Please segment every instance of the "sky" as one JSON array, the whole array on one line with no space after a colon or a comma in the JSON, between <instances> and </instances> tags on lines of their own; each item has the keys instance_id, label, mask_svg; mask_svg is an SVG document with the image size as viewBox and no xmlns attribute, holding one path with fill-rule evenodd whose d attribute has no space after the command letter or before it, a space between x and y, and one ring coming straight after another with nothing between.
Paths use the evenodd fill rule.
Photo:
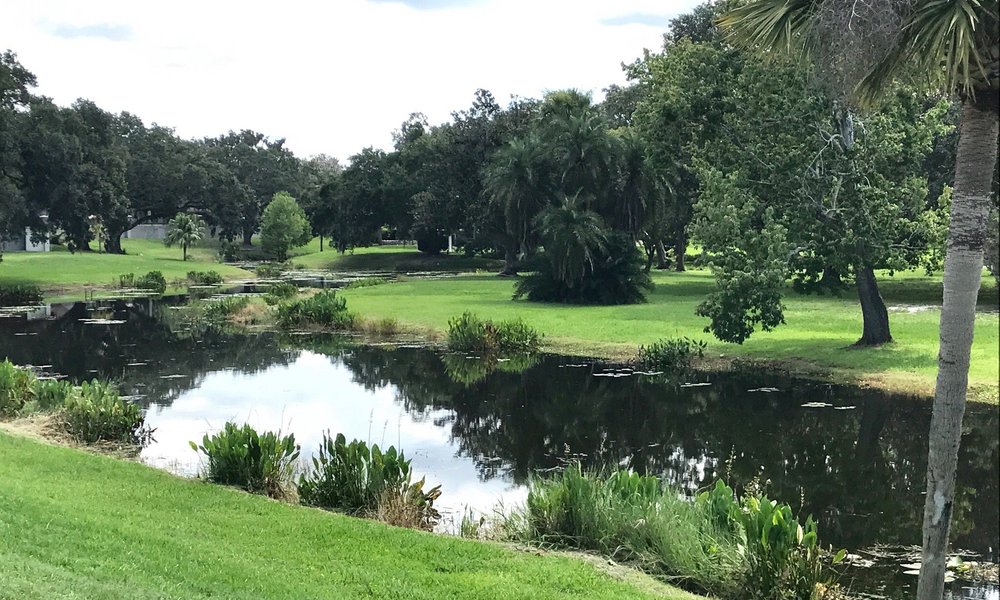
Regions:
<instances>
[{"instance_id":1,"label":"sky","mask_svg":"<svg viewBox=\"0 0 1000 600\"><path fill-rule=\"evenodd\" d=\"M694 7L701 0L367 0L235 2L213 0L127 1L34 0L6 5L0 25L0 50L10 48L39 81L35 91L65 105L84 97L113 112L128 111L151 123L172 127L185 139L215 136L231 130L252 129L274 138L285 138L287 146L300 157L325 154L344 160L367 146L390 148L392 132L413 112L423 112L433 125L449 120L451 112L469 107L477 88L489 89L502 105L513 96L539 97L547 90L574 88L593 92L597 100L608 84L625 82L620 65L642 55L643 49L658 50L669 19Z\"/></svg>"}]
</instances>

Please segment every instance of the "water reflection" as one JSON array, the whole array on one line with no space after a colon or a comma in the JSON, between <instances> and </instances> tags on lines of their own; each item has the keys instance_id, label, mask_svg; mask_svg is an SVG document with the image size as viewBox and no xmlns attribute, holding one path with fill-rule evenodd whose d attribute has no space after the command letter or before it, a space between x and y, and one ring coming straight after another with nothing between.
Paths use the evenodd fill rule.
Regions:
<instances>
[{"instance_id":1,"label":"water reflection","mask_svg":"<svg viewBox=\"0 0 1000 600\"><path fill-rule=\"evenodd\" d=\"M620 465L660 475L691 492L721 476L739 489L755 479L768 482L770 494L819 519L825 542L856 550L881 544L919 544L930 404L862 389L808 383L758 374L710 374L681 385L558 356L488 365L419 348L354 347L335 337L247 336L186 324L168 304L137 301L53 308L48 320L0 320L0 354L22 364L44 365L77 379L97 376L117 378L125 391L142 395L158 441L143 453L150 462L191 473L198 465L188 442L220 428L227 419L294 432L307 455L327 430L379 443L400 445L413 460L416 472L443 487L442 507L460 513L465 505L488 511L499 499L509 504L524 498L524 484L532 474L576 458L593 467ZM998 536L998 408L971 404L965 420L953 530L954 545L995 558ZM81 320L98 316L121 324L88 324ZM995 594L995 588L976 588L975 594Z\"/></svg>"}]
</instances>

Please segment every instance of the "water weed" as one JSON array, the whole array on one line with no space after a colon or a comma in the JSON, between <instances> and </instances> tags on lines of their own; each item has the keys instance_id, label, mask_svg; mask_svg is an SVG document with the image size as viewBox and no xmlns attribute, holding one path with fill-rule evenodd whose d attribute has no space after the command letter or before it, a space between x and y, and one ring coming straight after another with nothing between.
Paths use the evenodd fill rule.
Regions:
<instances>
[{"instance_id":1,"label":"water weed","mask_svg":"<svg viewBox=\"0 0 1000 600\"><path fill-rule=\"evenodd\" d=\"M251 493L261 494L274 498L285 498L293 495L293 474L300 450L292 434L286 436L268 431L259 434L249 423L239 427L235 423L227 422L221 431L211 436L204 435L201 446L191 441L190 446L205 457L204 477L214 483L239 487Z\"/></svg>"},{"instance_id":2,"label":"water weed","mask_svg":"<svg viewBox=\"0 0 1000 600\"><path fill-rule=\"evenodd\" d=\"M280 303L277 308L277 320L279 325L286 328L304 325L316 325L334 329L350 329L353 325L356 317L347 311L346 300L336 294L335 290L323 290L311 296Z\"/></svg>"},{"instance_id":3,"label":"water weed","mask_svg":"<svg viewBox=\"0 0 1000 600\"><path fill-rule=\"evenodd\" d=\"M101 442L120 443L130 445L143 445L151 439L152 430L146 426L142 411L139 406L120 397L115 387L107 383L95 380L81 384L78 393L70 394L59 412L60 419L66 432L79 442L90 444Z\"/></svg>"},{"instance_id":4,"label":"water weed","mask_svg":"<svg viewBox=\"0 0 1000 600\"><path fill-rule=\"evenodd\" d=\"M447 342L450 350L460 352L472 352L484 354L496 354L525 353L536 352L540 347L541 335L534 329L519 319L504 321L496 323L490 320L483 320L469 312L465 312L460 317L449 319Z\"/></svg>"}]
</instances>

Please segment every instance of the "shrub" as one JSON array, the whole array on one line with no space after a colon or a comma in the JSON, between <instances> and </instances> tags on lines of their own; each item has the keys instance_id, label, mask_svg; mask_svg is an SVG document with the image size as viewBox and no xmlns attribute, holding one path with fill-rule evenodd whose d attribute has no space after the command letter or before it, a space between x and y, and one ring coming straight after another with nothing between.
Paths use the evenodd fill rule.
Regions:
<instances>
[{"instance_id":1,"label":"shrub","mask_svg":"<svg viewBox=\"0 0 1000 600\"><path fill-rule=\"evenodd\" d=\"M392 282L394 280L381 276L368 276L351 281L344 286L344 289L357 289L376 286Z\"/></svg>"},{"instance_id":2,"label":"shrub","mask_svg":"<svg viewBox=\"0 0 1000 600\"><path fill-rule=\"evenodd\" d=\"M70 395L66 398L61 414L62 423L67 433L82 443L113 442L135 445L143 445L150 440L152 432L145 424L141 408L136 404L123 400L112 385L95 380L81 384L79 393Z\"/></svg>"},{"instance_id":3,"label":"shrub","mask_svg":"<svg viewBox=\"0 0 1000 600\"><path fill-rule=\"evenodd\" d=\"M539 349L542 335L519 319L497 323L483 319L467 311L460 316L449 320L448 339L448 349L459 352L475 352L485 354L501 354L535 352Z\"/></svg>"},{"instance_id":4,"label":"shrub","mask_svg":"<svg viewBox=\"0 0 1000 600\"><path fill-rule=\"evenodd\" d=\"M336 295L335 290L323 290L311 296L282 303L278 305L277 316L278 323L283 327L290 327L306 324L313 324L338 329L348 329L354 324L354 316L348 312L345 299Z\"/></svg>"},{"instance_id":5,"label":"shrub","mask_svg":"<svg viewBox=\"0 0 1000 600\"><path fill-rule=\"evenodd\" d=\"M214 320L223 320L239 312L249 305L250 301L250 296L235 295L204 301L204 315L207 319Z\"/></svg>"},{"instance_id":6,"label":"shrub","mask_svg":"<svg viewBox=\"0 0 1000 600\"><path fill-rule=\"evenodd\" d=\"M164 277L160 271L151 271L140 277L136 277L134 273L127 273L119 276L119 287L127 289L138 289L147 290L159 294L164 293L167 285Z\"/></svg>"},{"instance_id":7,"label":"shrub","mask_svg":"<svg viewBox=\"0 0 1000 600\"><path fill-rule=\"evenodd\" d=\"M281 301L296 297L299 292L298 287L288 282L280 281L269 285L264 296L265 302L269 305L273 305L277 304Z\"/></svg>"},{"instance_id":8,"label":"shrub","mask_svg":"<svg viewBox=\"0 0 1000 600\"><path fill-rule=\"evenodd\" d=\"M277 192L262 213L260 235L263 248L268 255L279 260L285 260L289 249L308 243L312 237L312 228L304 211L290 194L286 192Z\"/></svg>"},{"instance_id":9,"label":"shrub","mask_svg":"<svg viewBox=\"0 0 1000 600\"><path fill-rule=\"evenodd\" d=\"M35 393L34 383L35 379L34 375L29 371L16 366L6 358L0 365L0 417L11 417L16 415L20 412L27 402L33 400Z\"/></svg>"},{"instance_id":10,"label":"shrub","mask_svg":"<svg viewBox=\"0 0 1000 600\"><path fill-rule=\"evenodd\" d=\"M218 250L219 258L224 262L233 262L239 260L240 256L240 244L234 240L226 240L224 239L219 242Z\"/></svg>"},{"instance_id":11,"label":"shrub","mask_svg":"<svg viewBox=\"0 0 1000 600\"><path fill-rule=\"evenodd\" d=\"M645 292L654 288L649 274L645 272L642 255L632 240L622 234L610 233L601 247L594 249L592 261L579 277L569 280L562 276L560 262L543 252L535 261L533 272L516 282L514 299L525 297L530 301L607 305L630 304L645 302Z\"/></svg>"},{"instance_id":12,"label":"shrub","mask_svg":"<svg viewBox=\"0 0 1000 600\"><path fill-rule=\"evenodd\" d=\"M43 298L42 292L38 286L31 284L7 283L0 283L0 306L20 306L40 303Z\"/></svg>"},{"instance_id":13,"label":"shrub","mask_svg":"<svg viewBox=\"0 0 1000 600\"><path fill-rule=\"evenodd\" d=\"M255 267L255 273L259 278L272 279L280 277L283 271L283 265L279 263L261 263Z\"/></svg>"},{"instance_id":14,"label":"shrub","mask_svg":"<svg viewBox=\"0 0 1000 600\"><path fill-rule=\"evenodd\" d=\"M648 346L640 346L638 353L638 361L645 369L653 369L670 372L683 372L689 369L694 358L700 358L704 356L704 352L707 346L705 341L682 338L661 339Z\"/></svg>"},{"instance_id":15,"label":"shrub","mask_svg":"<svg viewBox=\"0 0 1000 600\"><path fill-rule=\"evenodd\" d=\"M384 518L388 522L403 526L417 524L417 528L431 529L440 517L432 505L440 495L439 486L424 492L425 481L411 482L411 461L391 445L384 453L376 443L369 447L365 442L357 440L347 443L344 435L338 434L334 439L325 433L318 454L312 459L312 468L300 477L299 488L301 503L317 507Z\"/></svg>"},{"instance_id":16,"label":"shrub","mask_svg":"<svg viewBox=\"0 0 1000 600\"><path fill-rule=\"evenodd\" d=\"M293 473L300 450L294 439L294 435L283 436L279 433L269 432L259 433L247 423L240 427L231 422L226 422L222 431L212 436L205 435L200 446L193 441L189 443L194 450L203 453L206 459L205 478L214 483L239 487L251 493L261 494L274 498L284 498L290 494Z\"/></svg>"},{"instance_id":17,"label":"shrub","mask_svg":"<svg viewBox=\"0 0 1000 600\"><path fill-rule=\"evenodd\" d=\"M216 285L221 284L224 280L222 276L217 271L212 270L204 272L189 271L186 276L189 281L196 285Z\"/></svg>"},{"instance_id":18,"label":"shrub","mask_svg":"<svg viewBox=\"0 0 1000 600\"><path fill-rule=\"evenodd\" d=\"M21 415L49 412L54 411L64 406L71 396L75 394L77 390L70 382L64 380L46 379L35 379L33 386L33 398L27 401L21 409Z\"/></svg>"},{"instance_id":19,"label":"shrub","mask_svg":"<svg viewBox=\"0 0 1000 600\"><path fill-rule=\"evenodd\" d=\"M736 590L743 568L739 546L740 538L725 527L720 527L704 504L687 501L675 490L662 485L656 477L621 471L606 476L584 473L577 463L550 479L532 480L523 514L514 519L515 527L505 527L521 540L600 552L615 559L632 562L654 573L688 582L689 587L725 597Z\"/></svg>"}]
</instances>

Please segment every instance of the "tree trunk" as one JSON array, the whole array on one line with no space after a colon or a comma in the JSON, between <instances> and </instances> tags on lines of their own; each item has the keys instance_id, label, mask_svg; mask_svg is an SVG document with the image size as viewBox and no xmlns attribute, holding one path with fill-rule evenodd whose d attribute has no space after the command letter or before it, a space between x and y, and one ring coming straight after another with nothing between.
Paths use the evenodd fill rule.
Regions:
<instances>
[{"instance_id":1,"label":"tree trunk","mask_svg":"<svg viewBox=\"0 0 1000 600\"><path fill-rule=\"evenodd\" d=\"M245 247L249 247L252 245L252 241L253 231L249 231L245 229L242 233L243 240L243 244Z\"/></svg>"},{"instance_id":2,"label":"tree trunk","mask_svg":"<svg viewBox=\"0 0 1000 600\"><path fill-rule=\"evenodd\" d=\"M662 239L658 239L656 242L657 270L664 270L669 268L669 263L667 259L666 250L663 243Z\"/></svg>"},{"instance_id":3,"label":"tree trunk","mask_svg":"<svg viewBox=\"0 0 1000 600\"><path fill-rule=\"evenodd\" d=\"M105 251L110 254L125 254L121 245L121 233L110 233L105 241Z\"/></svg>"},{"instance_id":4,"label":"tree trunk","mask_svg":"<svg viewBox=\"0 0 1000 600\"><path fill-rule=\"evenodd\" d=\"M674 251L675 257L675 272L685 272L685 256L687 245L687 239L684 233L678 235L675 241Z\"/></svg>"},{"instance_id":5,"label":"tree trunk","mask_svg":"<svg viewBox=\"0 0 1000 600\"><path fill-rule=\"evenodd\" d=\"M856 269L856 283L863 316L863 333L861 339L855 345L862 346L878 346L892 341L887 310L879 291L876 279L873 270L869 267L859 265Z\"/></svg>"},{"instance_id":6,"label":"tree trunk","mask_svg":"<svg viewBox=\"0 0 1000 600\"><path fill-rule=\"evenodd\" d=\"M964 415L971 347L973 339L976 306L982 271L984 242L993 167L996 163L1000 129L996 92L978 101L965 100L960 125L946 258L944 268L944 294L940 325L939 365L929 438L927 485L924 514L922 566L919 577L917 600L938 600L942 598L962 422Z\"/></svg>"},{"instance_id":7,"label":"tree trunk","mask_svg":"<svg viewBox=\"0 0 1000 600\"><path fill-rule=\"evenodd\" d=\"M187 244L183 242L182 247L182 260L186 262L187 256Z\"/></svg>"},{"instance_id":8,"label":"tree trunk","mask_svg":"<svg viewBox=\"0 0 1000 600\"><path fill-rule=\"evenodd\" d=\"M323 252L323 237L321 234L319 237L319 251L322 252Z\"/></svg>"},{"instance_id":9,"label":"tree trunk","mask_svg":"<svg viewBox=\"0 0 1000 600\"><path fill-rule=\"evenodd\" d=\"M501 276L517 276L517 269L516 262L517 264L516 251L508 247L505 250L505 258L504 267L498 275Z\"/></svg>"}]
</instances>

